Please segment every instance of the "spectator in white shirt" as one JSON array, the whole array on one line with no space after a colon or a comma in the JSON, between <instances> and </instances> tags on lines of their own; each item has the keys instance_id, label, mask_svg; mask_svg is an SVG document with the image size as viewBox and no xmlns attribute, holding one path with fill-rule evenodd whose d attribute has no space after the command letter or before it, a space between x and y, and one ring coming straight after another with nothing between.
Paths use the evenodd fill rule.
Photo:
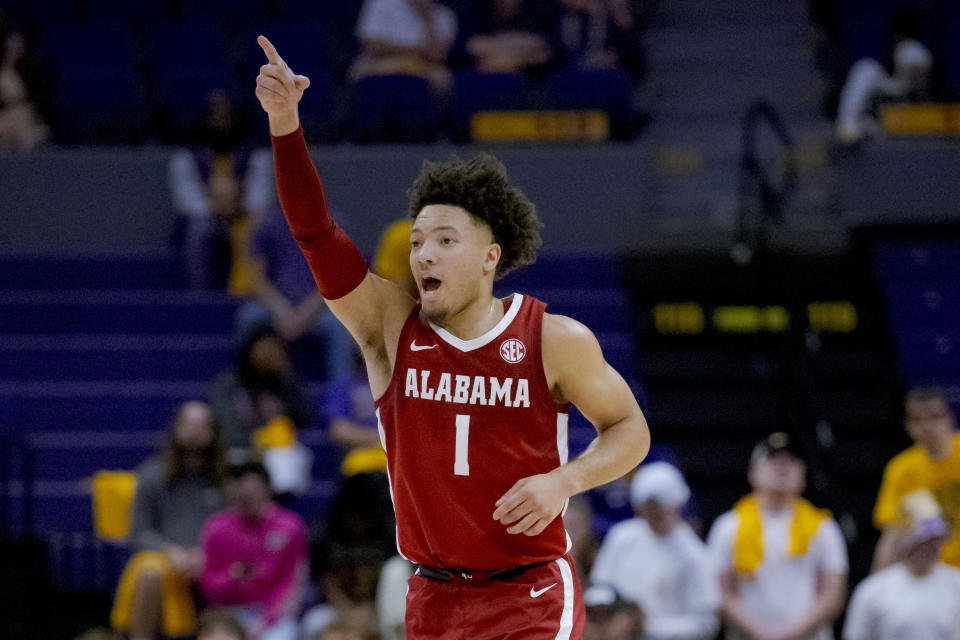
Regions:
<instances>
[{"instance_id":1,"label":"spectator in white shirt","mask_svg":"<svg viewBox=\"0 0 960 640\"><path fill-rule=\"evenodd\" d=\"M631 501L638 517L614 525L605 537L590 575L590 584L611 586L626 600L635 603L643 614L643 638L650 640L698 640L714 637L717 631L720 600L719 586L706 547L680 515L691 493L680 472L667 462L654 462L640 466L631 484Z\"/></svg>"},{"instance_id":2,"label":"spectator in white shirt","mask_svg":"<svg viewBox=\"0 0 960 640\"><path fill-rule=\"evenodd\" d=\"M372 75L402 74L423 76L429 81L435 92L443 94L448 90L451 82L451 74L445 62L457 32L457 17L451 9L432 0L366 0L357 23L356 35L362 45L361 53L352 65L349 75L353 82Z\"/></svg>"},{"instance_id":3,"label":"spectator in white shirt","mask_svg":"<svg viewBox=\"0 0 960 640\"><path fill-rule=\"evenodd\" d=\"M901 561L868 577L855 590L848 612L843 633L844 640L960 640L960 571L940 561L940 550L947 537L947 529L935 497L929 490L921 489L905 496L900 503L900 528L904 532Z\"/></svg>"},{"instance_id":4,"label":"spectator in white shirt","mask_svg":"<svg viewBox=\"0 0 960 640\"><path fill-rule=\"evenodd\" d=\"M727 640L831 640L831 624L843 608L848 564L845 545L839 527L827 511L815 507L801 497L805 484L806 467L800 453L786 433L773 433L755 447L751 459L748 476L753 492L716 520L709 535L708 544L721 577L722 610L728 626L726 636Z\"/></svg>"}]
</instances>

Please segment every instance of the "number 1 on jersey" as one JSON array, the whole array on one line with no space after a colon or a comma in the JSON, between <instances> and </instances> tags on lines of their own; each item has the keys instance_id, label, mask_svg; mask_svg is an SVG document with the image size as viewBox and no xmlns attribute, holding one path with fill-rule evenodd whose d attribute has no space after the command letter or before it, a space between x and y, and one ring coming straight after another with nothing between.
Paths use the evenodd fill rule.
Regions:
<instances>
[{"instance_id":1,"label":"number 1 on jersey","mask_svg":"<svg viewBox=\"0 0 960 640\"><path fill-rule=\"evenodd\" d=\"M456 430L455 453L454 474L460 476L469 476L468 447L469 427L470 415L456 414Z\"/></svg>"}]
</instances>

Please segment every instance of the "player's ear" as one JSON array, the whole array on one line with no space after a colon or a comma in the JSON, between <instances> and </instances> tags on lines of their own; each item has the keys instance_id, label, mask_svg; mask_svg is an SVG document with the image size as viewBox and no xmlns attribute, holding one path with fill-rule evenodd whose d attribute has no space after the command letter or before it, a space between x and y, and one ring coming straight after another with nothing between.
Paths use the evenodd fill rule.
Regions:
<instances>
[{"instance_id":1,"label":"player's ear","mask_svg":"<svg viewBox=\"0 0 960 640\"><path fill-rule=\"evenodd\" d=\"M502 252L501 246L497 243L493 243L488 245L484 253L483 260L483 268L485 273L495 272L498 264L501 258Z\"/></svg>"}]
</instances>

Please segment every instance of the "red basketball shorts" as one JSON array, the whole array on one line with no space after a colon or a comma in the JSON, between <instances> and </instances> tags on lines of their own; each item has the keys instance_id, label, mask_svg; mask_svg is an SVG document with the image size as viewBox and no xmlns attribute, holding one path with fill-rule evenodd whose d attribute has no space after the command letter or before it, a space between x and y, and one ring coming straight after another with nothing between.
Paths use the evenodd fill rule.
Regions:
<instances>
[{"instance_id":1,"label":"red basketball shorts","mask_svg":"<svg viewBox=\"0 0 960 640\"><path fill-rule=\"evenodd\" d=\"M416 573L409 579L406 603L406 640L580 640L585 622L585 614L581 589L572 557L568 554L556 560L537 566L507 580L493 580L483 583L437 581Z\"/></svg>"}]
</instances>

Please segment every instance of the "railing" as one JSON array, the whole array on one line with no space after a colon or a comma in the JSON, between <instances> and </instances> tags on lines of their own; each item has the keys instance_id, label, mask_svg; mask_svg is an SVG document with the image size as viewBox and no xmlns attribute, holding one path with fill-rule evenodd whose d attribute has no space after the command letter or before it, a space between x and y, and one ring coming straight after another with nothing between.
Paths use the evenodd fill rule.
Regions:
<instances>
[{"instance_id":1,"label":"railing","mask_svg":"<svg viewBox=\"0 0 960 640\"><path fill-rule=\"evenodd\" d=\"M754 103L745 114L742 121L742 134L739 194L739 217L736 243L731 251L732 258L739 264L751 263L755 257L766 250L771 226L781 223L785 205L793 191L796 183L795 145L779 112L768 102L761 100ZM763 124L768 125L780 146L780 153L783 163L779 176L775 175L776 167L766 167L758 148L758 134Z\"/></svg>"},{"instance_id":2,"label":"railing","mask_svg":"<svg viewBox=\"0 0 960 640\"><path fill-rule=\"evenodd\" d=\"M33 452L27 445L21 434L0 434L0 538L27 540L34 538L35 530L33 490L34 482L34 463Z\"/></svg>"}]
</instances>

